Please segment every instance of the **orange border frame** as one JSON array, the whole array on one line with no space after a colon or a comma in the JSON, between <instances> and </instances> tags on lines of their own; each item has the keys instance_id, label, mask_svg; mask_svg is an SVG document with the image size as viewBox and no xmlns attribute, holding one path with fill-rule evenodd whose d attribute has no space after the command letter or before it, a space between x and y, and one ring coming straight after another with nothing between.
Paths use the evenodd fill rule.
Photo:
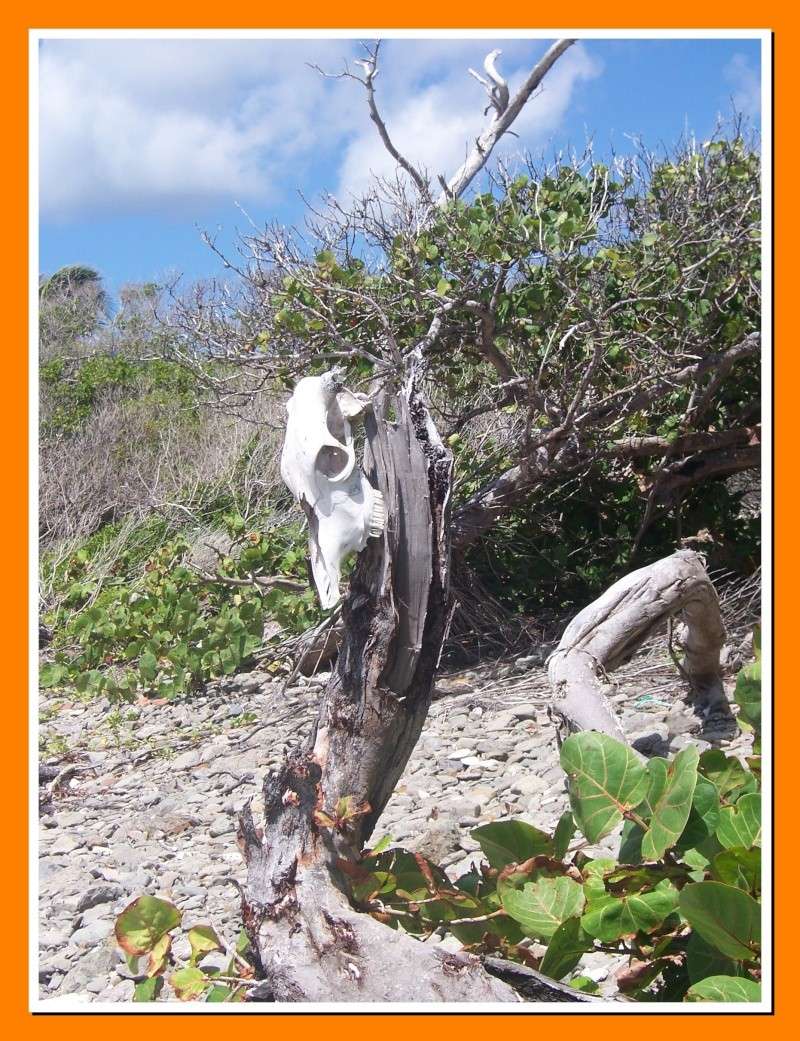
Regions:
<instances>
[{"instance_id":1,"label":"orange border frame","mask_svg":"<svg viewBox=\"0 0 800 1041\"><path fill-rule=\"evenodd\" d=\"M31 1015L27 1010L27 680L27 559L19 547L27 544L28 163L28 29L101 27L282 28L331 27L332 7L315 0L288 15L246 0L231 13L232 26L220 25L219 6L175 0L169 5L143 0L119 10L85 0L69 5L38 2L6 8L0 40L5 153L2 171L6 199L7 242L2 261L12 320L7 326L0 430L6 447L4 472L7 500L2 516L8 590L1 603L6 689L4 715L12 730L3 754L3 854L0 859L3 918L0 1023L26 1036L90 1038L162 1028L174 1037L233 1030L316 1036L322 1030L331 1041L369 1030L393 1039L412 1033L440 1037L457 1034L460 1041L478 1041L490 1032L515 1032L543 1024L539 1021L465 1015L363 1016L271 1016L267 1019L170 1016L158 1019L90 1014ZM597 5L578 0L560 11L511 0L496 12L472 0L433 13L429 2L406 0L402 15L361 0L349 0L336 11L335 26L432 28L529 26L532 20L547 19L546 29L563 13L565 23L586 28L766 28L774 30L775 96L775 213L790 215L789 194L797 167L797 134L792 118L798 98L799 53L792 54L798 20L786 4L755 5L734 0L693 3L677 0L664 9L618 0L605 22ZM791 722L775 726L776 890L775 1016L674 1015L609 1021L605 1016L582 1021L583 1033L626 1030L651 1033L676 1029L688 1041L707 1041L710 1034L770 1036L800 1021L790 981L798 958L793 923L796 904L789 890L790 868L798 838L778 824L789 811ZM789 549L794 492L791 479L791 405L800 372L799 353L789 342L789 290L797 253L783 220L775 222L775 471L777 487L775 502L775 553ZM776 715L789 695L789 646L800 568L788 552L781 552L775 575ZM548 1017L547 1028L558 1033L577 1027L574 1019Z\"/></svg>"}]
</instances>

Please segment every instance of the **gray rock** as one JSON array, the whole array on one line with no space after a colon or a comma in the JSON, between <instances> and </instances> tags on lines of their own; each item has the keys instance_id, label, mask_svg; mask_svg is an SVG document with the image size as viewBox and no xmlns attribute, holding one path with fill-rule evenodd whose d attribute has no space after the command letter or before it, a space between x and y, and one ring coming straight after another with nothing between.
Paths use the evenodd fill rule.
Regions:
<instances>
[{"instance_id":1,"label":"gray rock","mask_svg":"<svg viewBox=\"0 0 800 1041\"><path fill-rule=\"evenodd\" d=\"M104 885L89 888L79 899L76 908L76 912L82 912L101 904L110 903L116 901L122 894L122 889L117 885Z\"/></svg>"},{"instance_id":2,"label":"gray rock","mask_svg":"<svg viewBox=\"0 0 800 1041\"><path fill-rule=\"evenodd\" d=\"M224 815L220 815L215 818L210 825L208 833L212 837L219 837L231 833L235 830L235 822L230 816Z\"/></svg>"},{"instance_id":3,"label":"gray rock","mask_svg":"<svg viewBox=\"0 0 800 1041\"><path fill-rule=\"evenodd\" d=\"M180 755L173 760L171 764L173 770L180 771L190 769L198 765L202 760L202 755L199 749L192 749Z\"/></svg>"},{"instance_id":4,"label":"gray rock","mask_svg":"<svg viewBox=\"0 0 800 1041\"><path fill-rule=\"evenodd\" d=\"M113 972L117 963L115 952L106 943L80 957L70 969L65 976L60 989L64 993L70 993L85 990L87 982Z\"/></svg>"},{"instance_id":5,"label":"gray rock","mask_svg":"<svg viewBox=\"0 0 800 1041\"><path fill-rule=\"evenodd\" d=\"M64 834L57 837L51 846L49 852L52 854L69 854L80 848L84 845L84 840L78 838L70 834Z\"/></svg>"},{"instance_id":6,"label":"gray rock","mask_svg":"<svg viewBox=\"0 0 800 1041\"><path fill-rule=\"evenodd\" d=\"M114 907L109 904L101 904L89 909L80 916L78 922L79 928L84 928L95 922L102 921L114 917Z\"/></svg>"},{"instance_id":7,"label":"gray rock","mask_svg":"<svg viewBox=\"0 0 800 1041\"><path fill-rule=\"evenodd\" d=\"M112 930L112 923L110 919L98 920L78 929L71 934L70 941L74 944L81 947L87 947L92 946L108 938Z\"/></svg>"},{"instance_id":8,"label":"gray rock","mask_svg":"<svg viewBox=\"0 0 800 1041\"><path fill-rule=\"evenodd\" d=\"M439 863L448 855L458 850L460 846L461 832L456 822L452 820L437 820L431 822L419 836L415 844L415 851L423 854L435 863Z\"/></svg>"}]
</instances>

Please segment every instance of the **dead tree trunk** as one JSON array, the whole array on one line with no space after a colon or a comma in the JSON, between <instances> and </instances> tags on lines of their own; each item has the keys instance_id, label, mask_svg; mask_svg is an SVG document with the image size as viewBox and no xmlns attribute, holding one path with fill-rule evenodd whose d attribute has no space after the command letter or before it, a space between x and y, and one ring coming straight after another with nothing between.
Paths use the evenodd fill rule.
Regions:
<instances>
[{"instance_id":1,"label":"dead tree trunk","mask_svg":"<svg viewBox=\"0 0 800 1041\"><path fill-rule=\"evenodd\" d=\"M365 469L385 497L389 526L381 539L372 539L359 557L343 607L344 635L337 666L323 696L316 727L306 746L290 755L280 771L264 783L265 817L262 831L246 809L240 821L239 840L249 871L242 898L244 920L266 981L256 997L276 1001L520 1001L514 989L488 974L473 956L442 953L357 911L350 905L338 861L355 859L384 808L417 741L430 704L435 672L450 617L449 577L450 543L448 518L453 458L443 443L412 380L397 397L381 399L366 419ZM364 812L334 827L321 825L317 812L335 818L337 801L345 796Z\"/></svg>"},{"instance_id":2,"label":"dead tree trunk","mask_svg":"<svg viewBox=\"0 0 800 1041\"><path fill-rule=\"evenodd\" d=\"M548 660L549 677L554 693L554 709L570 730L598 730L625 742L625 737L606 694L609 685L606 676L630 657L657 625L673 615L682 614L686 629L682 642L684 653L683 667L698 696L712 703L724 700L720 676L720 653L725 636L717 595L707 573L702 557L693 551L681 550L670 556L629 574L613 585L599 598L576 615L565 631L557 649Z\"/></svg>"}]
</instances>

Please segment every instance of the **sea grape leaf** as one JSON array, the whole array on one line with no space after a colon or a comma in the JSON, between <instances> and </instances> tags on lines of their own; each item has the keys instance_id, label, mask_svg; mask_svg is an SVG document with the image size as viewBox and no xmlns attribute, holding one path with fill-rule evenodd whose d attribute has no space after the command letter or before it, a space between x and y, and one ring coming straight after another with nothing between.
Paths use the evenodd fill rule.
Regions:
<instances>
[{"instance_id":1,"label":"sea grape leaf","mask_svg":"<svg viewBox=\"0 0 800 1041\"><path fill-rule=\"evenodd\" d=\"M686 966L688 978L692 983L710 976L719 975L738 976L744 971L740 963L723 955L716 947L708 943L694 930L690 935L686 945Z\"/></svg>"},{"instance_id":2,"label":"sea grape leaf","mask_svg":"<svg viewBox=\"0 0 800 1041\"><path fill-rule=\"evenodd\" d=\"M715 835L724 848L740 847L750 848L761 844L761 799L759 793L751 793L742 796L733 806L722 807Z\"/></svg>"},{"instance_id":3,"label":"sea grape leaf","mask_svg":"<svg viewBox=\"0 0 800 1041\"><path fill-rule=\"evenodd\" d=\"M761 1000L761 989L760 984L750 978L721 975L706 978L695 983L689 988L685 1000L691 1002L757 1002Z\"/></svg>"},{"instance_id":4,"label":"sea grape leaf","mask_svg":"<svg viewBox=\"0 0 800 1041\"><path fill-rule=\"evenodd\" d=\"M222 951L224 947L212 926L194 926L188 933L188 938L191 948L190 965L195 966L204 955L214 951Z\"/></svg>"},{"instance_id":5,"label":"sea grape leaf","mask_svg":"<svg viewBox=\"0 0 800 1041\"><path fill-rule=\"evenodd\" d=\"M562 814L555 828L552 841L553 845L553 856L562 861L568 852L569 845L575 833L576 829L573 815L569 810Z\"/></svg>"},{"instance_id":6,"label":"sea grape leaf","mask_svg":"<svg viewBox=\"0 0 800 1041\"><path fill-rule=\"evenodd\" d=\"M169 933L165 933L151 950L149 955L146 973L148 977L153 977L161 975L165 970L168 965L172 939Z\"/></svg>"},{"instance_id":7,"label":"sea grape leaf","mask_svg":"<svg viewBox=\"0 0 800 1041\"><path fill-rule=\"evenodd\" d=\"M715 881L705 881L686 885L681 891L679 906L681 913L698 934L725 955L736 960L752 960L756 955L760 941L761 908L758 902L740 888Z\"/></svg>"},{"instance_id":8,"label":"sea grape leaf","mask_svg":"<svg viewBox=\"0 0 800 1041\"><path fill-rule=\"evenodd\" d=\"M761 661L757 660L743 667L737 677L734 698L740 710L737 719L760 734L761 722Z\"/></svg>"},{"instance_id":9,"label":"sea grape leaf","mask_svg":"<svg viewBox=\"0 0 800 1041\"><path fill-rule=\"evenodd\" d=\"M201 970L195 967L185 967L172 974L169 981L178 998L182 1001L196 1000L200 997L209 985L209 981Z\"/></svg>"},{"instance_id":10,"label":"sea grape leaf","mask_svg":"<svg viewBox=\"0 0 800 1041\"><path fill-rule=\"evenodd\" d=\"M759 848L730 847L717 854L711 862L711 873L715 879L724 883L736 886L757 895L761 887L761 853Z\"/></svg>"},{"instance_id":11,"label":"sea grape leaf","mask_svg":"<svg viewBox=\"0 0 800 1041\"><path fill-rule=\"evenodd\" d=\"M593 949L593 938L587 934L581 925L580 917L576 916L567 919L560 924L551 937L539 968L542 973L556 980L561 980L577 966L583 954Z\"/></svg>"},{"instance_id":12,"label":"sea grape leaf","mask_svg":"<svg viewBox=\"0 0 800 1041\"><path fill-rule=\"evenodd\" d=\"M713 782L702 776L698 776L692 800L692 806L684 830L675 845L680 852L697 847L714 835L719 820L720 808L718 790Z\"/></svg>"},{"instance_id":13,"label":"sea grape leaf","mask_svg":"<svg viewBox=\"0 0 800 1041\"><path fill-rule=\"evenodd\" d=\"M698 769L703 776L714 783L721 798L727 800L729 795L735 792L742 794L756 789L756 779L743 765L736 757L727 755L719 749L709 749L702 753L699 760Z\"/></svg>"},{"instance_id":14,"label":"sea grape leaf","mask_svg":"<svg viewBox=\"0 0 800 1041\"><path fill-rule=\"evenodd\" d=\"M491 867L501 869L512 863L521 863L537 855L553 855L553 842L550 836L522 820L497 821L471 830L471 837L478 842Z\"/></svg>"},{"instance_id":15,"label":"sea grape leaf","mask_svg":"<svg viewBox=\"0 0 800 1041\"><path fill-rule=\"evenodd\" d=\"M640 932L648 932L660 925L678 906L678 890L666 879L649 892L630 893L618 898L609 894L592 901L580 922L586 932L600 940L608 942Z\"/></svg>"},{"instance_id":16,"label":"sea grape leaf","mask_svg":"<svg viewBox=\"0 0 800 1041\"><path fill-rule=\"evenodd\" d=\"M561 748L560 761L570 780L570 799L573 815L578 826L589 842L595 842L611 831L621 820L624 814L639 804L645 796L648 785L648 773L633 750L605 734L592 731L585 731L566 738Z\"/></svg>"},{"instance_id":17,"label":"sea grape leaf","mask_svg":"<svg viewBox=\"0 0 800 1041\"><path fill-rule=\"evenodd\" d=\"M651 760L646 764L653 781L653 791L645 799L650 809L649 826L642 839L641 848L643 860L660 860L666 850L673 847L683 833L691 810L693 797L697 781L697 769L699 754L695 746L689 746L679 752L670 763L660 760Z\"/></svg>"},{"instance_id":18,"label":"sea grape leaf","mask_svg":"<svg viewBox=\"0 0 800 1041\"><path fill-rule=\"evenodd\" d=\"M154 976L141 980L135 984L133 998L133 1002L145 1002L156 1001L163 986L163 976Z\"/></svg>"},{"instance_id":19,"label":"sea grape leaf","mask_svg":"<svg viewBox=\"0 0 800 1041\"><path fill-rule=\"evenodd\" d=\"M181 914L175 906L169 902L153 896L145 895L136 899L121 912L115 922L115 936L121 948L128 954L141 955L151 952L163 935L180 924Z\"/></svg>"},{"instance_id":20,"label":"sea grape leaf","mask_svg":"<svg viewBox=\"0 0 800 1041\"><path fill-rule=\"evenodd\" d=\"M498 891L504 910L520 924L526 935L541 940L550 940L563 921L580 914L586 902L582 886L568 876L542 877L535 881L527 883L520 890L508 884L498 886Z\"/></svg>"}]
</instances>

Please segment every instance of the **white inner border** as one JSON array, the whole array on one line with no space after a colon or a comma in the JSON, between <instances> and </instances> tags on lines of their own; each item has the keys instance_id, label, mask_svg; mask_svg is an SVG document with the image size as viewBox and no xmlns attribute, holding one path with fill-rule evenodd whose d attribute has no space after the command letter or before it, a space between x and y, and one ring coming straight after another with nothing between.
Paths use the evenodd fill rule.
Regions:
<instances>
[{"instance_id":1,"label":"white inner border","mask_svg":"<svg viewBox=\"0 0 800 1041\"><path fill-rule=\"evenodd\" d=\"M647 1003L593 1004L532 1003L513 1006L497 1003L347 1003L240 1005L164 1002L149 1004L88 1002L72 995L44 1000L38 997L39 878L38 871L38 434L39 126L39 40L48 39L186 38L190 39L299 38L505 38L552 39L564 37L583 39L755 39L761 41L762 247L763 308L762 319L762 372L764 392L762 406L762 609L763 691L772 691L772 446L773 442L772 395L772 64L771 31L763 29L683 29L643 30L601 29L530 30L508 29L336 29L138 29L134 30L36 29L29 31L29 374L29 547L29 733L29 822L31 839L29 853L29 1009L33 1012L62 1013L172 1014L200 1012L210 1014L413 1013L592 1014L715 1014L730 1012L746 1015L772 1011L772 817L773 791L772 704L769 696L763 698L763 889L762 894L763 1000L758 1004L714 1003Z\"/></svg>"}]
</instances>

